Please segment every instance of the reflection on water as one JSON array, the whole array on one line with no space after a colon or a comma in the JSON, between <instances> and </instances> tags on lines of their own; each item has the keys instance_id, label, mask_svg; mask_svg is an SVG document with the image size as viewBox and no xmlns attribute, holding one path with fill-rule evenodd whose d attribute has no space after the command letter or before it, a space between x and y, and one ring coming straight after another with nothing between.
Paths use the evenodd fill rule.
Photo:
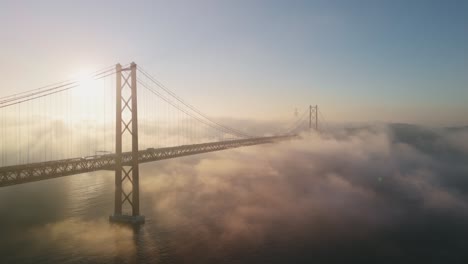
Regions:
<instances>
[{"instance_id":1,"label":"reflection on water","mask_svg":"<svg viewBox=\"0 0 468 264\"><path fill-rule=\"evenodd\" d=\"M0 263L221 263L244 263L248 260L272 263L269 251L276 246L268 242L262 243L252 243L246 235L256 229L245 230L245 223L237 223L234 216L229 213L233 201L226 202L211 198L212 194L190 178L194 165L194 161L186 158L182 164L178 162L176 170L171 163L166 163L170 172L174 169L179 176L164 174L153 178L151 168L142 166L142 173L146 178L142 183L141 210L146 218L146 223L139 228L108 223L108 217L113 211L114 181L112 172L98 172L8 187L0 189L0 223L2 238L0 242ZM201 180L218 195L220 186L228 187L219 180L208 179L205 172ZM245 236L242 244L231 236L234 229ZM219 208L218 203L225 204L226 208ZM184 187L195 191L191 194ZM231 217L234 221L225 221ZM223 177L218 171L217 176Z\"/></svg>"},{"instance_id":2,"label":"reflection on water","mask_svg":"<svg viewBox=\"0 0 468 264\"><path fill-rule=\"evenodd\" d=\"M146 223L139 228L135 228L109 223L108 218L113 209L113 174L109 172L99 172L9 187L0 189L0 222L2 237L0 241L0 263L203 263L223 261L235 261L234 257L222 254L223 249L214 241L208 241L206 226L186 218L171 221L171 215L163 217L160 222L153 208L154 196L146 191L141 198L142 210L146 217Z\"/></svg>"},{"instance_id":3,"label":"reflection on water","mask_svg":"<svg viewBox=\"0 0 468 264\"><path fill-rule=\"evenodd\" d=\"M113 174L106 172L88 174L4 188L0 190L0 203L2 239L0 241L0 263L85 263L89 262L104 263L135 263L149 257L154 260L158 259L157 234L152 227L153 223L149 215L146 227L134 228L108 223L108 215L112 214L113 202Z\"/></svg>"}]
</instances>

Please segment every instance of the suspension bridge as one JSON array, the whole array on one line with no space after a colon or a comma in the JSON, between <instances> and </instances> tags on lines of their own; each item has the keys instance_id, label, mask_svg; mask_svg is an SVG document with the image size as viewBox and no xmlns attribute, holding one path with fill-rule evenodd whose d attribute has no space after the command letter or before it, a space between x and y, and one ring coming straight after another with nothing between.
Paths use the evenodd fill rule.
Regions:
<instances>
[{"instance_id":1,"label":"suspension bridge","mask_svg":"<svg viewBox=\"0 0 468 264\"><path fill-rule=\"evenodd\" d=\"M110 217L111 221L119 222L140 223L144 222L144 217L140 215L139 194L139 164L173 158L254 145L271 143L296 138L302 129L318 129L319 106L310 106L288 127L281 132L272 134L253 135L223 124L211 118L178 96L141 67L132 63L124 66L119 64L100 70L82 78L64 81L36 89L0 98L0 187L8 186L103 170L115 171L114 214Z\"/></svg>"}]
</instances>

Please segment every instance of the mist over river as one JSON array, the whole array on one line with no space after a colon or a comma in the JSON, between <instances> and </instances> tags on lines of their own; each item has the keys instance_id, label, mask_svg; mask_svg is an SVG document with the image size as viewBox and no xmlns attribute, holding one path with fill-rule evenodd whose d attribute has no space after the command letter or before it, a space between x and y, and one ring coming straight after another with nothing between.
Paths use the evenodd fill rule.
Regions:
<instances>
[{"instance_id":1,"label":"mist over river","mask_svg":"<svg viewBox=\"0 0 468 264\"><path fill-rule=\"evenodd\" d=\"M329 134L305 135L302 140L216 152L141 165L141 213L146 216L146 223L138 229L110 224L107 218L113 213L114 183L113 172L105 171L0 188L0 263L271 263L467 263L468 259L468 160L467 129L431 129L408 125L373 125L343 128Z\"/></svg>"}]
</instances>

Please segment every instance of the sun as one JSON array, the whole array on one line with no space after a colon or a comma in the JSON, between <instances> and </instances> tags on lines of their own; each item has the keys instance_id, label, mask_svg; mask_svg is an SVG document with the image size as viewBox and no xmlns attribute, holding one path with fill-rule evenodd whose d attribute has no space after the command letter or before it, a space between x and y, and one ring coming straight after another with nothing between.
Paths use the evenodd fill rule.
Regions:
<instances>
[{"instance_id":1,"label":"sun","mask_svg":"<svg viewBox=\"0 0 468 264\"><path fill-rule=\"evenodd\" d=\"M95 75L89 71L83 70L71 76L71 78L75 83L74 87L69 91L72 98L72 102L70 102L70 107L76 120L97 120L104 117L103 116L109 112L105 112L104 108L108 105L104 94L105 88L102 80L96 80Z\"/></svg>"},{"instance_id":2,"label":"sun","mask_svg":"<svg viewBox=\"0 0 468 264\"><path fill-rule=\"evenodd\" d=\"M97 86L96 81L93 77L89 72L81 71L80 73L76 74L74 79L77 81L77 86L72 89L73 95L73 96L85 99L90 99L95 97L95 93Z\"/></svg>"}]
</instances>

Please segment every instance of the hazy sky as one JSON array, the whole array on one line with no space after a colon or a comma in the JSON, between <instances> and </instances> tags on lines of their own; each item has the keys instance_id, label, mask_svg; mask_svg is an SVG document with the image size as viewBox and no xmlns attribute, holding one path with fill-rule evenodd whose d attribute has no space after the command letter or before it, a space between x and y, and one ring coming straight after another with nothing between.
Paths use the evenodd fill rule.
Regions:
<instances>
[{"instance_id":1,"label":"hazy sky","mask_svg":"<svg viewBox=\"0 0 468 264\"><path fill-rule=\"evenodd\" d=\"M139 64L182 97L204 111L213 115L255 119L260 118L284 118L291 117L295 107L302 109L309 104L319 104L327 119L333 121L387 121L420 123L434 125L468 124L468 1L462 1L246 1L20 1L0 0L0 35L2 39L0 53L2 85L0 96L35 88L67 78L78 72L91 71L120 62L124 64L133 61Z\"/></svg>"}]
</instances>

